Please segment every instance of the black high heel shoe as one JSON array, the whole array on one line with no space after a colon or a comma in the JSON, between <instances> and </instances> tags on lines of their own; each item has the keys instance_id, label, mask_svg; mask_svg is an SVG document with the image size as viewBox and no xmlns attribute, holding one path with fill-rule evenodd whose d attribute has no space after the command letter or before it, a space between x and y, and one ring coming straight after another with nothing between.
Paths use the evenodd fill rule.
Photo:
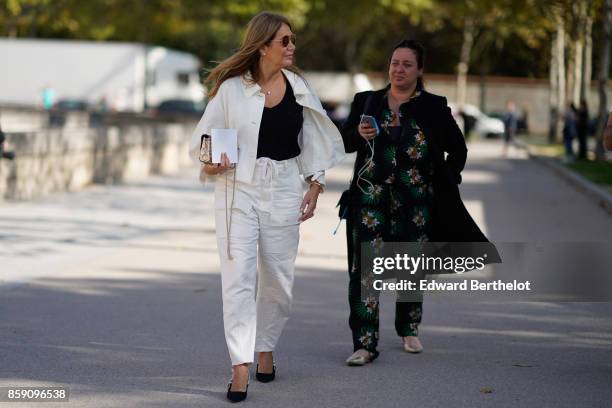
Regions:
<instances>
[{"instance_id":1,"label":"black high heel shoe","mask_svg":"<svg viewBox=\"0 0 612 408\"><path fill-rule=\"evenodd\" d=\"M244 401L247 397L248 388L250 381L250 374L248 379L245 391L231 391L232 383L231 379L228 385L227 398L230 401L234 403Z\"/></svg>"},{"instance_id":2,"label":"black high heel shoe","mask_svg":"<svg viewBox=\"0 0 612 408\"><path fill-rule=\"evenodd\" d=\"M274 363L273 364L273 372L271 373L260 373L258 370L259 365L257 365L256 375L256 379L261 382L266 383L273 381L275 378L276 367Z\"/></svg>"}]
</instances>

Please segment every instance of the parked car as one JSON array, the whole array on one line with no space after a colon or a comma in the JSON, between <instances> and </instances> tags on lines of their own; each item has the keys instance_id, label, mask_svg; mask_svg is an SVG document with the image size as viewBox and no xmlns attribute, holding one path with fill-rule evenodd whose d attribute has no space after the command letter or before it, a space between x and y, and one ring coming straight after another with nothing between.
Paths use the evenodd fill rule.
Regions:
<instances>
[{"instance_id":1,"label":"parked car","mask_svg":"<svg viewBox=\"0 0 612 408\"><path fill-rule=\"evenodd\" d=\"M88 111L89 105L87 101L79 99L61 99L55 104L54 104L53 108L58 109L64 111Z\"/></svg>"},{"instance_id":2,"label":"parked car","mask_svg":"<svg viewBox=\"0 0 612 408\"><path fill-rule=\"evenodd\" d=\"M449 103L453 116L461 128L464 129L464 120L469 120L473 126L471 130L473 132L478 136L482 138L501 137L504 133L504 124L502 120L487 115L474 105L469 104L465 104L461 113L455 103Z\"/></svg>"},{"instance_id":3,"label":"parked car","mask_svg":"<svg viewBox=\"0 0 612 408\"><path fill-rule=\"evenodd\" d=\"M204 113L205 106L205 102L194 102L193 100L183 99L172 99L170 100L166 100L159 104L152 112L153 116L162 117L182 115L189 116L200 116Z\"/></svg>"}]
</instances>

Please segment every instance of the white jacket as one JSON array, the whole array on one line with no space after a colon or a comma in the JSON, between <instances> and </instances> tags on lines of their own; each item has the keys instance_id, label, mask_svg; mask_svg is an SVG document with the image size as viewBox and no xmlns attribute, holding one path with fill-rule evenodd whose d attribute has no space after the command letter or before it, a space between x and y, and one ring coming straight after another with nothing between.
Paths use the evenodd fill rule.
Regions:
<instances>
[{"instance_id":1,"label":"white jacket","mask_svg":"<svg viewBox=\"0 0 612 408\"><path fill-rule=\"evenodd\" d=\"M204 133L210 135L213 128L237 128L238 138L238 162L236 168L236 180L251 184L257 155L259 132L265 101L260 85L248 83L248 76L229 78L223 82L214 98L210 100L202 117L193 133L190 148L190 157L198 163L201 137ZM339 132L324 110L316 94L300 76L288 70L282 70L293 89L297 103L303 106L303 126L298 138L301 153L297 158L300 174L307 176L318 174L340 162L345 156L343 142Z\"/></svg>"}]
</instances>

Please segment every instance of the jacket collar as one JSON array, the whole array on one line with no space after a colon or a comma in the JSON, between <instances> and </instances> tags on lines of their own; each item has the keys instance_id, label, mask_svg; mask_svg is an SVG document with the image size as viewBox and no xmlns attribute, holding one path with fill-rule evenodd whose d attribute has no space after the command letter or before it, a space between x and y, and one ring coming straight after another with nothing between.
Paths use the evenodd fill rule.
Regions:
<instances>
[{"instance_id":1,"label":"jacket collar","mask_svg":"<svg viewBox=\"0 0 612 408\"><path fill-rule=\"evenodd\" d=\"M302 77L291 71L284 69L281 70L287 79L291 86L295 95L305 95L311 93L305 81ZM261 91L261 87L256 83L252 81L252 77L249 71L240 77L243 90L246 96L250 97Z\"/></svg>"},{"instance_id":2,"label":"jacket collar","mask_svg":"<svg viewBox=\"0 0 612 408\"><path fill-rule=\"evenodd\" d=\"M257 83L253 81L250 72L248 72L240 76L240 81L244 92L247 97L251 97L260 91L261 87Z\"/></svg>"},{"instance_id":3,"label":"jacket collar","mask_svg":"<svg viewBox=\"0 0 612 408\"><path fill-rule=\"evenodd\" d=\"M299 75L291 71L284 69L281 70L289 82L292 88L295 95L305 95L311 93L305 80Z\"/></svg>"},{"instance_id":4,"label":"jacket collar","mask_svg":"<svg viewBox=\"0 0 612 408\"><path fill-rule=\"evenodd\" d=\"M385 107L386 97L391 86L389 83L385 87L376 91L372 91L372 99L369 106L367 108L369 114L373 114L374 116L379 117ZM421 88L417 88L414 93L409 100L403 103L402 106L408 104L409 108L414 109L415 105L420 105L417 103L410 103L416 101L419 96L427 92Z\"/></svg>"}]
</instances>

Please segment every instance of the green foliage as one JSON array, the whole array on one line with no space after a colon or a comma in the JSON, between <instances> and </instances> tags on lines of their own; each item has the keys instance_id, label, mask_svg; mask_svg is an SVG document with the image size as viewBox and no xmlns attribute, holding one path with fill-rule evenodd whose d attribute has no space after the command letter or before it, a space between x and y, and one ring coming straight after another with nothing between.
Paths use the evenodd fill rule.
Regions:
<instances>
[{"instance_id":1,"label":"green foliage","mask_svg":"<svg viewBox=\"0 0 612 408\"><path fill-rule=\"evenodd\" d=\"M471 67L486 65L490 73L536 76L547 76L547 60L540 57L547 54L553 22L550 11L557 7L566 19L572 19L572 1L566 0L327 0L239 0L235 1L205 0L0 0L0 35L18 37L57 38L141 42L181 49L198 55L207 66L228 56L240 43L247 21L262 10L276 11L289 16L298 35L298 64L305 69L334 70L385 70L390 51L393 45L403 38L414 38L425 44L428 50L427 72L453 73L458 59L465 17L473 18L476 30ZM601 0L593 0L593 11L600 8Z\"/></svg>"}]
</instances>

